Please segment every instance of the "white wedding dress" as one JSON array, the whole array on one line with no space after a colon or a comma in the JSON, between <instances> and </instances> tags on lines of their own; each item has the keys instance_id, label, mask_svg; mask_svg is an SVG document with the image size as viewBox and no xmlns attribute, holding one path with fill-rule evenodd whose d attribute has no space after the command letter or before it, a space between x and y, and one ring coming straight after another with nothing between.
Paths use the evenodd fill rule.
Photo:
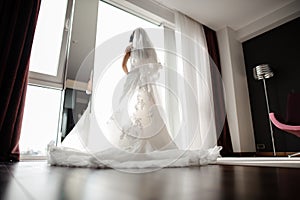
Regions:
<instances>
[{"instance_id":1,"label":"white wedding dress","mask_svg":"<svg viewBox=\"0 0 300 200\"><path fill-rule=\"evenodd\" d=\"M131 69L127 76L121 95L115 102L113 106L113 114L107 122L108 132L106 135L112 135L117 138L117 142L111 142L113 147L97 152L90 152L86 140L88 131L90 131L90 123L92 115L90 113L90 104L79 121L63 142L62 146L57 147L50 143L48 149L48 162L52 165L104 168L130 169L143 168L152 168L193 166L214 163L219 155L220 147L203 150L178 149L178 148L168 130L165 117L160 106L161 103L155 83L159 76L159 72L162 67L160 63L158 63L156 53L145 31L139 28L134 31L133 48L131 52Z\"/></svg>"}]
</instances>

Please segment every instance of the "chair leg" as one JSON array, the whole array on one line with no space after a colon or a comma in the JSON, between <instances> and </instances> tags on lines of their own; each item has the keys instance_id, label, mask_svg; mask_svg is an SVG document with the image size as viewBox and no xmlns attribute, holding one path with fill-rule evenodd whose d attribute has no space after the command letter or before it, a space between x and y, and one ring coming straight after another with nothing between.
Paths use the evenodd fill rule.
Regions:
<instances>
[{"instance_id":1,"label":"chair leg","mask_svg":"<svg viewBox=\"0 0 300 200\"><path fill-rule=\"evenodd\" d=\"M300 155L300 152L296 153L293 154L287 156L290 158L293 157Z\"/></svg>"}]
</instances>

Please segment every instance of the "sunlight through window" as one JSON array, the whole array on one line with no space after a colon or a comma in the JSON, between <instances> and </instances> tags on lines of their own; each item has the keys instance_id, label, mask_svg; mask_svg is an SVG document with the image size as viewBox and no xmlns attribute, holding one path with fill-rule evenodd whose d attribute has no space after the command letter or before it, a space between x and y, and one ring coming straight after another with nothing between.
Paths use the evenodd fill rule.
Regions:
<instances>
[{"instance_id":1,"label":"sunlight through window","mask_svg":"<svg viewBox=\"0 0 300 200\"><path fill-rule=\"evenodd\" d=\"M28 85L26 97L25 107L22 126L21 132L22 132L20 140L20 149L22 155L46 155L46 151L47 145L51 140L55 141L56 139L59 121L59 115L61 95L61 90L51 89L35 86Z\"/></svg>"},{"instance_id":2,"label":"sunlight through window","mask_svg":"<svg viewBox=\"0 0 300 200\"><path fill-rule=\"evenodd\" d=\"M30 71L56 76L59 64L59 60L64 28L65 17L66 13L67 5L68 0L43 0L41 4L38 20L35 33L34 40L31 53L30 64Z\"/></svg>"}]
</instances>

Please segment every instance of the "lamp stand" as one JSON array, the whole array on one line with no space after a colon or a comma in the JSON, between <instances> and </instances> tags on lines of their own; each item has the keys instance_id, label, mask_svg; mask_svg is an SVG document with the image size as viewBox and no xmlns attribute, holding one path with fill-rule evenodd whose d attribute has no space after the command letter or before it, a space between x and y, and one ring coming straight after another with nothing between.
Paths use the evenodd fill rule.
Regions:
<instances>
[{"instance_id":1,"label":"lamp stand","mask_svg":"<svg viewBox=\"0 0 300 200\"><path fill-rule=\"evenodd\" d=\"M276 156L275 144L274 141L273 130L271 122L269 116L268 118L269 124L271 136L273 151L273 155ZM267 107L268 116L270 112L268 98L267 89L266 85L265 78L262 79L263 81L265 95Z\"/></svg>"}]
</instances>

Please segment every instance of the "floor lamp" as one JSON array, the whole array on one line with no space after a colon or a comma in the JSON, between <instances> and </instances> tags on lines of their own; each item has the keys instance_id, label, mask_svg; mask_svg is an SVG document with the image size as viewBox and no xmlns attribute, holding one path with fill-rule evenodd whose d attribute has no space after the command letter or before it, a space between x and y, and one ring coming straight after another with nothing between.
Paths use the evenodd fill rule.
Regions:
<instances>
[{"instance_id":1,"label":"floor lamp","mask_svg":"<svg viewBox=\"0 0 300 200\"><path fill-rule=\"evenodd\" d=\"M266 84L265 79L267 79L273 77L274 75L273 71L271 69L268 64L262 64L253 68L253 74L255 79L258 80L263 80L264 89L266 101L267 107L268 117L270 130L272 142L273 151L273 155L276 156L276 153L274 141L273 130L271 122L269 117L269 113L270 113L268 97Z\"/></svg>"}]
</instances>

